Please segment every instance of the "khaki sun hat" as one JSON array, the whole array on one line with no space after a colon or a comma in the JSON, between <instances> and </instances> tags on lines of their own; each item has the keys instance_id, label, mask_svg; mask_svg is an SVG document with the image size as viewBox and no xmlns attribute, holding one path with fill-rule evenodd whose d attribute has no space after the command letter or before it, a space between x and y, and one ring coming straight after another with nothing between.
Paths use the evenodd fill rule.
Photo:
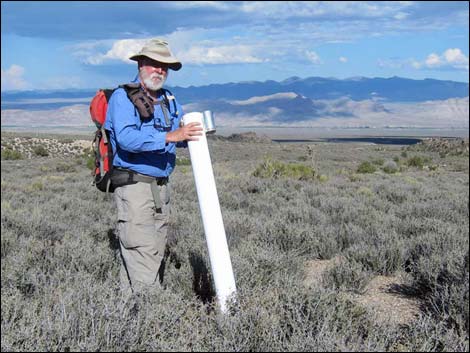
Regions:
<instances>
[{"instance_id":1,"label":"khaki sun hat","mask_svg":"<svg viewBox=\"0 0 470 353\"><path fill-rule=\"evenodd\" d=\"M156 61L169 64L169 68L175 71L181 69L182 65L180 61L173 55L168 45L168 42L162 39L155 38L147 42L144 46L139 53L134 55L129 58L131 60L137 61L144 56Z\"/></svg>"}]
</instances>

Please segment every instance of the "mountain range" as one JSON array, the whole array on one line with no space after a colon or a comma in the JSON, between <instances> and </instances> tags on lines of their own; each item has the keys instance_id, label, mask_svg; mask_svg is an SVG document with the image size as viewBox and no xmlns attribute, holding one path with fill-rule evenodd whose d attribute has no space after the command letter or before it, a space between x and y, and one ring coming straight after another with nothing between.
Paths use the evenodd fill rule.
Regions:
<instances>
[{"instance_id":1,"label":"mountain range","mask_svg":"<svg viewBox=\"0 0 470 353\"><path fill-rule=\"evenodd\" d=\"M461 127L468 128L469 108L468 92L469 88L468 83L430 79L416 80L396 77L388 78L371 78L359 77L341 80L333 78L313 77L302 79L295 76L283 81L245 82L169 88L182 103L185 112L209 110L214 111L217 124L228 126L248 125L253 126L329 126L333 127L394 126ZM2 92L1 115L2 125L30 124L47 125L89 125L88 104L97 89L79 90Z\"/></svg>"},{"instance_id":2,"label":"mountain range","mask_svg":"<svg viewBox=\"0 0 470 353\"><path fill-rule=\"evenodd\" d=\"M353 100L362 100L374 98L379 98L393 102L419 102L431 100L442 100L450 98L461 98L469 95L469 84L464 82L448 81L431 79L417 80L399 77L383 78L376 78L356 77L345 79L314 77L304 78L292 77L279 82L270 80L262 82L256 81L183 87L175 86L168 89L187 103L191 103L203 100L223 99L236 100L245 100L255 96L265 96L285 92L293 92L312 99L336 99L342 97L347 97ZM76 99L92 97L98 88L89 89L47 90L21 91L1 91L2 109L4 109L4 102L17 102L21 100L61 98Z\"/></svg>"}]
</instances>

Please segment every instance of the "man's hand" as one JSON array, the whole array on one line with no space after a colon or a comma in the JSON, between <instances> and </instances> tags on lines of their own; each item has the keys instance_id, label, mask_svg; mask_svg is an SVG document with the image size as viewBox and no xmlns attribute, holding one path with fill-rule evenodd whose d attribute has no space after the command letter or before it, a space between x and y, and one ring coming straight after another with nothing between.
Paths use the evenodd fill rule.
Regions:
<instances>
[{"instance_id":1,"label":"man's hand","mask_svg":"<svg viewBox=\"0 0 470 353\"><path fill-rule=\"evenodd\" d=\"M194 141L198 140L197 136L202 136L203 129L200 123L196 122L192 122L177 129L177 130L166 133L166 142Z\"/></svg>"}]
</instances>

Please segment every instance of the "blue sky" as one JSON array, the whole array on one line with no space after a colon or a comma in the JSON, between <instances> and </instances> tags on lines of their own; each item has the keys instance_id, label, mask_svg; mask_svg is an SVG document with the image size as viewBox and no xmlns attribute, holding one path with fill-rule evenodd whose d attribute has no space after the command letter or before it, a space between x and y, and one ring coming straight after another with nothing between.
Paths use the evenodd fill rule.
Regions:
<instances>
[{"instance_id":1,"label":"blue sky","mask_svg":"<svg viewBox=\"0 0 470 353\"><path fill-rule=\"evenodd\" d=\"M318 76L342 79L355 76L376 77L398 76L416 79L428 78L468 82L469 66L469 2L415 2L411 1L377 2L256 2L216 2L212 1L156 2L123 1L107 2L83 1L52 2L46 1L23 2L19 1L1 1L1 90L51 89L111 87L132 80L136 73L136 63L128 60L150 37L167 38L173 51L183 64L183 70L171 72L167 83L171 86L199 86L214 83L275 80L280 81L293 76L305 77Z\"/></svg>"}]
</instances>

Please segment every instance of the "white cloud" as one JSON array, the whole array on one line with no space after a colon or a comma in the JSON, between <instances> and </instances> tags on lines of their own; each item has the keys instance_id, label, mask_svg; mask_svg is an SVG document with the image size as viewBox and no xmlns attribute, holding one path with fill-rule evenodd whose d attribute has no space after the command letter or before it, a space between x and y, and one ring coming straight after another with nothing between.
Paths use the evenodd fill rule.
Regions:
<instances>
[{"instance_id":1,"label":"white cloud","mask_svg":"<svg viewBox=\"0 0 470 353\"><path fill-rule=\"evenodd\" d=\"M407 9L413 3L404 1L400 2L367 2L345 1L340 2L302 1L247 1L241 3L239 8L242 12L254 14L257 17L262 17L291 18L295 17L324 18L346 18L350 19L355 18L383 18L387 17L400 20L406 18L409 14L401 10Z\"/></svg>"},{"instance_id":2,"label":"white cloud","mask_svg":"<svg viewBox=\"0 0 470 353\"><path fill-rule=\"evenodd\" d=\"M15 64L13 64L6 70L1 69L1 91L8 90L21 90L26 89L30 87L30 85L23 77L25 70L23 67Z\"/></svg>"},{"instance_id":3,"label":"white cloud","mask_svg":"<svg viewBox=\"0 0 470 353\"><path fill-rule=\"evenodd\" d=\"M107 44L107 42L83 43L74 47L75 55L82 58L85 63L93 65L99 65L108 61L117 60L130 64L135 63L129 59L129 57L139 52L142 47L148 40L148 38L145 39L128 39L113 41L111 49L110 49L104 53L97 52L99 48Z\"/></svg>"},{"instance_id":4,"label":"white cloud","mask_svg":"<svg viewBox=\"0 0 470 353\"><path fill-rule=\"evenodd\" d=\"M247 45L234 45L232 46L221 46L215 47L195 46L191 47L187 50L183 51L178 54L178 58L183 62L189 64L222 64L245 63L260 63L265 61L265 60L254 55L252 47Z\"/></svg>"},{"instance_id":5,"label":"white cloud","mask_svg":"<svg viewBox=\"0 0 470 353\"><path fill-rule=\"evenodd\" d=\"M425 61L425 65L430 68L435 67L441 66L443 64L440 58L437 54L433 53L429 55Z\"/></svg>"},{"instance_id":6,"label":"white cloud","mask_svg":"<svg viewBox=\"0 0 470 353\"><path fill-rule=\"evenodd\" d=\"M339 60L341 63L345 63L348 62L348 58L341 56L340 58L339 56Z\"/></svg>"},{"instance_id":7,"label":"white cloud","mask_svg":"<svg viewBox=\"0 0 470 353\"><path fill-rule=\"evenodd\" d=\"M457 48L453 48L455 49L447 49L444 53L443 57L444 56L448 63L458 66L466 67L467 71L468 70L469 62L469 58L463 54L461 50Z\"/></svg>"},{"instance_id":8,"label":"white cloud","mask_svg":"<svg viewBox=\"0 0 470 353\"><path fill-rule=\"evenodd\" d=\"M403 59L378 59L378 67L386 68L403 69L401 68L411 67L415 69L447 69L469 71L469 59L458 47L445 50L441 55L434 53L429 54L426 59L420 61L413 58Z\"/></svg>"},{"instance_id":9,"label":"white cloud","mask_svg":"<svg viewBox=\"0 0 470 353\"><path fill-rule=\"evenodd\" d=\"M440 55L433 53L430 54L421 66L424 66L428 68L450 68L469 71L469 58L458 48L450 48Z\"/></svg>"},{"instance_id":10,"label":"white cloud","mask_svg":"<svg viewBox=\"0 0 470 353\"><path fill-rule=\"evenodd\" d=\"M316 52L307 50L305 53L306 56L310 62L317 65L322 63L322 62L319 56Z\"/></svg>"},{"instance_id":11,"label":"white cloud","mask_svg":"<svg viewBox=\"0 0 470 353\"><path fill-rule=\"evenodd\" d=\"M227 40L210 40L204 39L214 35L215 30L198 29L188 30L179 29L169 34L158 37L167 39L170 44L170 47L175 56L185 64L222 64L245 63L259 63L267 61L254 53L259 50L256 44L252 45L248 44L226 45L222 44ZM113 41L106 41L82 43L73 47L74 55L80 58L83 62L93 65L101 65L113 60L118 60L130 64L135 63L128 58L141 50L141 49L150 38L142 39L128 39Z\"/></svg>"}]
</instances>

